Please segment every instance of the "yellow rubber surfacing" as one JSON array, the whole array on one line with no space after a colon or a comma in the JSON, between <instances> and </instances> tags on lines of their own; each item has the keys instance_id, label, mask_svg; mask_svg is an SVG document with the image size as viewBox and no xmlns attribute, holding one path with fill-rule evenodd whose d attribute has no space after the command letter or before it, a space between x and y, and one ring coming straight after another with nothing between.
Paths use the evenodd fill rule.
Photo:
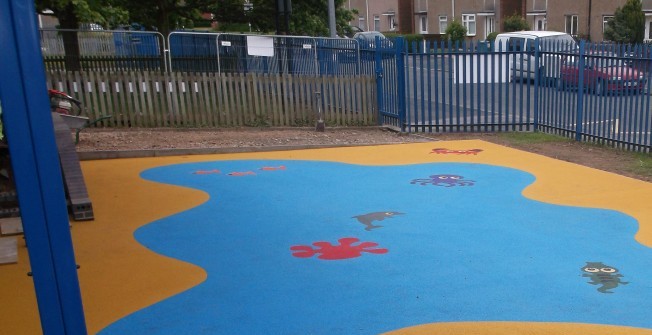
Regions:
<instances>
[{"instance_id":1,"label":"yellow rubber surfacing","mask_svg":"<svg viewBox=\"0 0 652 335\"><path fill-rule=\"evenodd\" d=\"M201 268L153 253L135 241L132 234L139 226L199 205L209 198L204 192L146 181L139 177L140 172L153 167L179 163L218 160L267 159L289 159L330 161L366 165L396 165L438 162L459 162L489 164L514 168L536 175L536 182L525 189L523 194L532 199L557 204L618 210L633 217L639 221L639 230L635 238L641 244L652 247L652 212L647 201L652 198L652 184L613 174L481 141L453 141L413 144L234 154L89 161L81 163L95 212L96 221L73 223L72 231L77 261L81 266L79 276L89 332L95 333L118 319L190 288L204 281L207 275ZM466 322L419 325L387 333L396 334L652 334L652 330L626 327L559 323L513 322ZM32 280L24 274L30 270L26 250L22 246L18 265L0 266L0 293L3 303L0 307L0 325L6 334L38 334L40 331ZM478 155L431 154L433 148L444 148L456 150L483 149Z\"/></svg>"}]
</instances>

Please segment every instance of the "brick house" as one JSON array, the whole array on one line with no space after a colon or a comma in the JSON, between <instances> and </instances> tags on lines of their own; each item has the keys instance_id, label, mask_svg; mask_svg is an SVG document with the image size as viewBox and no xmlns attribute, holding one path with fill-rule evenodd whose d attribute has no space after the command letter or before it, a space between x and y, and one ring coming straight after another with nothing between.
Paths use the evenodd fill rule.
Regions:
<instances>
[{"instance_id":1,"label":"brick house","mask_svg":"<svg viewBox=\"0 0 652 335\"><path fill-rule=\"evenodd\" d=\"M462 23L467 29L468 38L474 40L484 40L489 33L502 31L504 19L514 14L519 14L527 20L532 30L549 30L566 32L574 36L596 42L604 41L604 26L613 16L616 9L624 5L626 0L468 0L348 0L348 9L358 9L359 15L350 23L366 31L371 30L386 32L414 33L427 35L433 38L443 35L448 24L454 19ZM646 16L645 41L652 41L652 0L642 0L643 10Z\"/></svg>"},{"instance_id":2,"label":"brick house","mask_svg":"<svg viewBox=\"0 0 652 335\"><path fill-rule=\"evenodd\" d=\"M478 40L484 40L489 33L496 31L500 31L505 17L517 13L521 14L523 10L523 0L399 0L399 26L401 32L429 35L444 35L448 24L454 20L462 23L467 29L467 35L469 39Z\"/></svg>"},{"instance_id":3,"label":"brick house","mask_svg":"<svg viewBox=\"0 0 652 335\"><path fill-rule=\"evenodd\" d=\"M604 40L604 29L607 23L613 16L616 9L623 6L627 0L614 0L610 1L590 0L576 0L572 1L562 0L523 0L526 2L525 9L525 16L533 30L545 30L562 31L583 39L599 42ZM645 41L652 41L652 0L642 0L643 10L646 16Z\"/></svg>"},{"instance_id":4,"label":"brick house","mask_svg":"<svg viewBox=\"0 0 652 335\"><path fill-rule=\"evenodd\" d=\"M358 11L358 14L350 24L366 31L398 32L398 4L399 0L348 0L344 5L349 9L354 9Z\"/></svg>"}]
</instances>

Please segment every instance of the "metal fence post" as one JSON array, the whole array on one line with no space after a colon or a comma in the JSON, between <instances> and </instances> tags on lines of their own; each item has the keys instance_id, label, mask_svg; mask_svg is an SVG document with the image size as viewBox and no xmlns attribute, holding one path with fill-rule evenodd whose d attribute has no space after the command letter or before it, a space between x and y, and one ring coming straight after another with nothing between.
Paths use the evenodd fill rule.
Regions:
<instances>
[{"instance_id":1,"label":"metal fence post","mask_svg":"<svg viewBox=\"0 0 652 335\"><path fill-rule=\"evenodd\" d=\"M384 110L384 104L383 79L382 53L380 37L375 37L375 63L376 67L375 71L376 75L377 95L378 111L378 124L382 126L382 113Z\"/></svg>"},{"instance_id":2,"label":"metal fence post","mask_svg":"<svg viewBox=\"0 0 652 335\"><path fill-rule=\"evenodd\" d=\"M397 93L398 97L397 101L398 105L399 122L400 124L401 132L405 132L406 126L406 91L405 68L405 52L405 37L398 37L395 41L396 72L397 74Z\"/></svg>"},{"instance_id":3,"label":"metal fence post","mask_svg":"<svg viewBox=\"0 0 652 335\"><path fill-rule=\"evenodd\" d=\"M535 83L534 100L533 123L533 131L538 131L539 106L539 94L541 87L542 79L545 86L546 75L540 71L540 59L541 55L540 50L540 40L536 39L534 44L535 66Z\"/></svg>"},{"instance_id":4,"label":"metal fence post","mask_svg":"<svg viewBox=\"0 0 652 335\"><path fill-rule=\"evenodd\" d=\"M583 119L583 106L584 84L584 76L585 62L584 58L585 52L585 41L581 40L579 45L578 64L578 87L576 119L576 123L575 136L576 141L581 141L581 137L583 129L582 125Z\"/></svg>"}]
</instances>

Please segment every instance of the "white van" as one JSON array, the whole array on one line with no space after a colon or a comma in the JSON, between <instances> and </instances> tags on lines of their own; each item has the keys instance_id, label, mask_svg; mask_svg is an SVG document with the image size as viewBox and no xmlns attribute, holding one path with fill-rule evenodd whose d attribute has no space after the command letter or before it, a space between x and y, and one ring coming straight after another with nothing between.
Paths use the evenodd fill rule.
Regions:
<instances>
[{"instance_id":1,"label":"white van","mask_svg":"<svg viewBox=\"0 0 652 335\"><path fill-rule=\"evenodd\" d=\"M539 66L535 69L536 60L535 57L535 42L539 40L539 51L548 51L577 52L578 48L577 42L568 34L562 32L546 31L518 31L498 34L495 40L495 51L514 51L519 53L513 54L508 54L510 75L510 80L521 79L534 79L537 72L540 73L541 83L554 83L559 79L561 56L553 54L540 53Z\"/></svg>"}]
</instances>

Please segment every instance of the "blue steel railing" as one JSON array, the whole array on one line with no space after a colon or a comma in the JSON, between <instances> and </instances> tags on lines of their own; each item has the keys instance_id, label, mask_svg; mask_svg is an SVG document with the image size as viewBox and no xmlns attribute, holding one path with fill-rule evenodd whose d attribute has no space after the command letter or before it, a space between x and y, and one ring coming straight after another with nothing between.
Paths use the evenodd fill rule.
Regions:
<instances>
[{"instance_id":1,"label":"blue steel railing","mask_svg":"<svg viewBox=\"0 0 652 335\"><path fill-rule=\"evenodd\" d=\"M650 113L650 75L652 68L652 51L649 45L632 46L628 45L557 42L537 42L531 45L499 45L480 43L425 42L413 45L414 53L408 53L405 45L394 41L396 50L392 65L382 62L381 67L383 85L378 86L380 116L394 116L389 124L409 132L524 131L543 131L571 137L579 140L610 144L628 149L649 151L652 143L652 119ZM402 75L390 74L387 69L397 69ZM388 53L387 49L376 52Z\"/></svg>"}]
</instances>

